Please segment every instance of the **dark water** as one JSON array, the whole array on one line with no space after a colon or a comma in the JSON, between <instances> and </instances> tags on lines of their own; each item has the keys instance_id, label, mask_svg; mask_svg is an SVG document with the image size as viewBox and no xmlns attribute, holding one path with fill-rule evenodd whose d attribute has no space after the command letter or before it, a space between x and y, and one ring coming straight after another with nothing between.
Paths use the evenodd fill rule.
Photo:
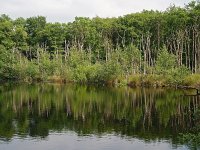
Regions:
<instances>
[{"instance_id":1,"label":"dark water","mask_svg":"<svg viewBox=\"0 0 200 150\"><path fill-rule=\"evenodd\" d=\"M199 97L184 96L183 90L165 89L143 89L96 87L68 85L46 84L40 84L38 85L4 85L0 86L0 150L19 150L23 149L36 150L67 150L97 150L105 149L109 150L150 149L154 150L180 149L189 149L188 145L180 142L178 136L182 133L187 133L193 127L194 123L193 117L195 111L200 105Z\"/></svg>"}]
</instances>

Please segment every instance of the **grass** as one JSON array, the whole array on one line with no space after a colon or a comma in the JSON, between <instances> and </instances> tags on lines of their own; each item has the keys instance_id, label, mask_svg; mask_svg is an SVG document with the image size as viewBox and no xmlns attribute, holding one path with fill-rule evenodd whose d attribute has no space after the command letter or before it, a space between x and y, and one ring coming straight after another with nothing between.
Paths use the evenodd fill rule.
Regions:
<instances>
[{"instance_id":1,"label":"grass","mask_svg":"<svg viewBox=\"0 0 200 150\"><path fill-rule=\"evenodd\" d=\"M138 75L133 75L129 77L129 80L128 85L132 87L143 86L148 87L152 86L150 87L162 87L167 85L167 80L161 76L157 75L152 75L154 74L148 75L144 75L136 74Z\"/></svg>"},{"instance_id":2,"label":"grass","mask_svg":"<svg viewBox=\"0 0 200 150\"><path fill-rule=\"evenodd\" d=\"M127 84L132 87L144 86L147 87L164 87L177 86L177 84L176 83L172 83L169 79L168 76L156 75L155 74L145 75L135 74L137 75L132 75L128 77L128 79ZM182 83L178 86L189 86L199 88L200 86L200 74L191 74L193 75L189 75L182 79Z\"/></svg>"},{"instance_id":3,"label":"grass","mask_svg":"<svg viewBox=\"0 0 200 150\"><path fill-rule=\"evenodd\" d=\"M119 76L115 79L104 82L103 81L103 84L115 86L127 86L127 85L131 87L172 87L176 86L176 83L171 83L168 76L165 76L165 77L161 75L151 74L146 75L140 74L134 74L136 75L124 76ZM34 80L26 78L24 79L25 81L23 82L44 82L59 83L74 82L71 80L69 75L59 76L55 75L53 76L49 76L43 79L41 78L34 79ZM200 74L190 74L183 78L181 84L178 86L186 86L191 87L200 88ZM102 84L102 83L94 82L94 84ZM91 84L89 83L91 82L87 83L85 84Z\"/></svg>"},{"instance_id":4,"label":"grass","mask_svg":"<svg viewBox=\"0 0 200 150\"><path fill-rule=\"evenodd\" d=\"M183 85L187 86L200 87L200 74L191 74L193 75L189 75L184 79L183 84Z\"/></svg>"}]
</instances>

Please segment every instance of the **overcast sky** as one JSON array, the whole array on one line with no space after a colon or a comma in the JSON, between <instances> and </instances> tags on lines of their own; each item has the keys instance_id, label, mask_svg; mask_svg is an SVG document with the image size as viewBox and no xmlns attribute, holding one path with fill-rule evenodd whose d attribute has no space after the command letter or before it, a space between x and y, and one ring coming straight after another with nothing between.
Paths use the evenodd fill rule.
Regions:
<instances>
[{"instance_id":1,"label":"overcast sky","mask_svg":"<svg viewBox=\"0 0 200 150\"><path fill-rule=\"evenodd\" d=\"M104 17L111 17L122 16L126 14L141 11L144 9L151 10L151 9L158 10L165 10L170 4L174 4L178 6L183 6L192 0L0 0L0 14L6 14L10 16L10 17L14 19L18 17L25 17L25 18L33 16L41 15L47 17L47 21L56 22L65 22L72 21L75 16L93 17L97 16Z\"/></svg>"}]
</instances>

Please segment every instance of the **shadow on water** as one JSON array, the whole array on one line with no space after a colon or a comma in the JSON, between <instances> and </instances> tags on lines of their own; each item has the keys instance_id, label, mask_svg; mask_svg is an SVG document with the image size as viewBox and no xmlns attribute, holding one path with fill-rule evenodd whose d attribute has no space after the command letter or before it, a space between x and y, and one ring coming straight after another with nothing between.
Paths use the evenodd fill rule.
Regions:
<instances>
[{"instance_id":1,"label":"shadow on water","mask_svg":"<svg viewBox=\"0 0 200 150\"><path fill-rule=\"evenodd\" d=\"M153 89L139 88L133 89L125 87L126 88L120 88L85 86L72 85L50 84L38 84L36 85L6 85L0 87L0 141L8 141L15 136L22 138L26 138L28 136L35 138L46 138L52 132L74 131L80 136L96 135L99 136L106 134L114 134L123 137L140 139L149 142L157 140L169 140L174 145L180 144L178 139L179 133L187 133L195 125L194 112L200 107L200 97L198 96L187 97L182 90L164 89Z\"/></svg>"}]
</instances>

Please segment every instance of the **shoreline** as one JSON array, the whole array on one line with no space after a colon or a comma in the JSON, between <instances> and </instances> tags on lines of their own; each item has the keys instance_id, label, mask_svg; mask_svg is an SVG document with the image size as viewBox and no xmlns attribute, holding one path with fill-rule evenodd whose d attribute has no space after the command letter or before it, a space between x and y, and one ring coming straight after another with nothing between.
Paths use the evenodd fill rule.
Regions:
<instances>
[{"instance_id":1,"label":"shoreline","mask_svg":"<svg viewBox=\"0 0 200 150\"><path fill-rule=\"evenodd\" d=\"M43 79L37 78L39 79L25 80L2 80L1 79L0 84L11 83L25 83L29 84L40 83L48 83L69 84L67 83L74 84L86 85L103 86L122 87L126 87L135 88L139 87L144 88L151 88L149 87L156 88L166 88L185 89L195 89L200 95L200 74L195 74L199 77L194 83L184 80L183 83L176 84L174 83L170 83L165 80L161 79L160 80L156 78L161 78L161 76L157 76L155 75L152 79L152 75L137 75L128 77L128 79L122 78L118 78L114 80L109 81L95 82L78 82L67 80L66 78L60 77L48 77L48 79ZM190 75L189 77L192 76L194 75Z\"/></svg>"}]
</instances>

